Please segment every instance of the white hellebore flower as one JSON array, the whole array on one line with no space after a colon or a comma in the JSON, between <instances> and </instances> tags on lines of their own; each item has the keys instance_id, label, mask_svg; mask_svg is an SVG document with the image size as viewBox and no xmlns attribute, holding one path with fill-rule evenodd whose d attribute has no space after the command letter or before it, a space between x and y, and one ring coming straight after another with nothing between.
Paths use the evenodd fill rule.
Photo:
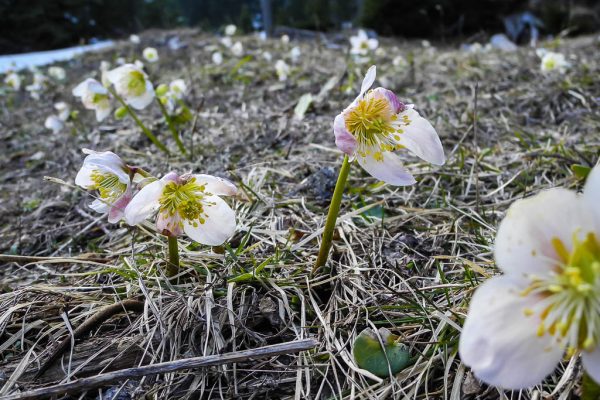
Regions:
<instances>
[{"instance_id":1,"label":"white hellebore flower","mask_svg":"<svg viewBox=\"0 0 600 400\"><path fill-rule=\"evenodd\" d=\"M596 382L600 382L600 166L596 166L589 175L582 195L560 188L546 190L532 197L517 201L510 206L497 231L494 253L496 264L505 273L483 283L474 294L460 339L459 350L463 362L472 368L476 376L490 384L507 389L520 389L538 384L554 370L565 354L582 354L583 367Z\"/></svg>"},{"instance_id":2,"label":"white hellebore flower","mask_svg":"<svg viewBox=\"0 0 600 400\"><path fill-rule=\"evenodd\" d=\"M219 52L214 52L211 57L212 59L213 64L218 65L220 65L223 61L223 57L221 53Z\"/></svg>"},{"instance_id":3,"label":"white hellebore flower","mask_svg":"<svg viewBox=\"0 0 600 400\"><path fill-rule=\"evenodd\" d=\"M88 78L73 89L72 94L77 97L80 97L85 108L91 110L95 110L97 122L100 122L106 118L111 112L111 107L108 90L104 86L94 79Z\"/></svg>"},{"instance_id":4,"label":"white hellebore flower","mask_svg":"<svg viewBox=\"0 0 600 400\"><path fill-rule=\"evenodd\" d=\"M290 58L293 63L297 63L299 60L301 56L301 49L297 46L296 46L292 48L289 54L290 54Z\"/></svg>"},{"instance_id":5,"label":"white hellebore flower","mask_svg":"<svg viewBox=\"0 0 600 400\"><path fill-rule=\"evenodd\" d=\"M288 64L283 60L279 59L275 64L275 68L277 76L280 81L286 81L290 73L290 68Z\"/></svg>"},{"instance_id":6,"label":"white hellebore flower","mask_svg":"<svg viewBox=\"0 0 600 400\"><path fill-rule=\"evenodd\" d=\"M171 96L177 99L181 99L186 94L187 90L187 86L184 80L182 79L177 79L172 81L169 85L169 92Z\"/></svg>"},{"instance_id":7,"label":"white hellebore flower","mask_svg":"<svg viewBox=\"0 0 600 400\"><path fill-rule=\"evenodd\" d=\"M39 99L41 91L43 90L47 80L46 76L38 71L34 71L33 76L33 84L27 85L25 89L30 92L30 95L35 99Z\"/></svg>"},{"instance_id":8,"label":"white hellebore flower","mask_svg":"<svg viewBox=\"0 0 600 400\"><path fill-rule=\"evenodd\" d=\"M117 68L107 72L107 78L110 83L114 85L116 93L129 105L138 110L144 109L151 103L155 96L154 88L148 77L144 71L132 64L126 64Z\"/></svg>"},{"instance_id":9,"label":"white hellebore flower","mask_svg":"<svg viewBox=\"0 0 600 400\"><path fill-rule=\"evenodd\" d=\"M227 36L231 36L235 35L237 28L235 25L231 24L230 24L226 26L224 31Z\"/></svg>"},{"instance_id":10,"label":"white hellebore flower","mask_svg":"<svg viewBox=\"0 0 600 400\"><path fill-rule=\"evenodd\" d=\"M242 43L238 41L231 47L232 54L237 57L242 56L243 54L243 47Z\"/></svg>"},{"instance_id":11,"label":"white hellebore flower","mask_svg":"<svg viewBox=\"0 0 600 400\"><path fill-rule=\"evenodd\" d=\"M541 56L541 63L540 68L543 73L550 73L556 71L560 73L564 73L566 69L570 68L570 63L566 61L564 54L548 51L544 51L540 52Z\"/></svg>"},{"instance_id":12,"label":"white hellebore flower","mask_svg":"<svg viewBox=\"0 0 600 400\"><path fill-rule=\"evenodd\" d=\"M61 132L64 127L65 126L63 120L55 115L51 115L46 118L44 125L46 128L51 130L55 134Z\"/></svg>"},{"instance_id":13,"label":"white hellebore flower","mask_svg":"<svg viewBox=\"0 0 600 400\"><path fill-rule=\"evenodd\" d=\"M381 87L369 91L375 79L377 69L373 65L368 71L362 83L360 94L346 109L335 118L333 128L337 147L352 158L356 158L359 164L372 176L389 184L401 186L415 184L415 179L403 166L398 156L392 151L406 148L420 158L435 165L443 165L445 161L444 151L436 131L431 124L413 109L413 105L402 103L393 92Z\"/></svg>"},{"instance_id":14,"label":"white hellebore flower","mask_svg":"<svg viewBox=\"0 0 600 400\"><path fill-rule=\"evenodd\" d=\"M59 112L58 116L62 121L66 121L69 117L70 113L70 106L65 102L58 102L54 104L54 108Z\"/></svg>"},{"instance_id":15,"label":"white hellebore flower","mask_svg":"<svg viewBox=\"0 0 600 400\"><path fill-rule=\"evenodd\" d=\"M223 46L227 48L231 48L233 44L231 37L227 36L222 38L221 37L221 42Z\"/></svg>"},{"instance_id":16,"label":"white hellebore flower","mask_svg":"<svg viewBox=\"0 0 600 400\"><path fill-rule=\"evenodd\" d=\"M287 34L283 34L285 35L282 35L280 39L282 44L287 45L290 41L290 39L288 35Z\"/></svg>"},{"instance_id":17,"label":"white hellebore flower","mask_svg":"<svg viewBox=\"0 0 600 400\"><path fill-rule=\"evenodd\" d=\"M48 75L54 79L60 81L61 81L65 80L66 76L66 72L64 68L57 66L53 66L48 69Z\"/></svg>"},{"instance_id":18,"label":"white hellebore flower","mask_svg":"<svg viewBox=\"0 0 600 400\"><path fill-rule=\"evenodd\" d=\"M220 245L233 235L236 227L235 213L220 196L231 196L237 193L235 185L227 180L208 175L192 174L179 175L173 171L161 179L147 185L134 197L125 210L125 218L128 224L137 225L157 212L156 227L158 231L167 236L178 236L184 233L196 242L208 245Z\"/></svg>"},{"instance_id":19,"label":"white hellebore flower","mask_svg":"<svg viewBox=\"0 0 600 400\"><path fill-rule=\"evenodd\" d=\"M6 76L4 80L5 83L10 86L13 90L18 91L21 87L21 78L18 74L14 72L9 72Z\"/></svg>"},{"instance_id":20,"label":"white hellebore flower","mask_svg":"<svg viewBox=\"0 0 600 400\"><path fill-rule=\"evenodd\" d=\"M143 56L145 60L151 63L159 62L159 58L158 53L156 49L152 47L148 47L143 50Z\"/></svg>"},{"instance_id":21,"label":"white hellebore flower","mask_svg":"<svg viewBox=\"0 0 600 400\"><path fill-rule=\"evenodd\" d=\"M262 53L262 57L268 62L271 62L272 60L272 54L270 52L266 51Z\"/></svg>"},{"instance_id":22,"label":"white hellebore flower","mask_svg":"<svg viewBox=\"0 0 600 400\"><path fill-rule=\"evenodd\" d=\"M130 42L136 45L139 44L140 44L141 40L139 36L135 34L131 34L129 38Z\"/></svg>"},{"instance_id":23,"label":"white hellebore flower","mask_svg":"<svg viewBox=\"0 0 600 400\"><path fill-rule=\"evenodd\" d=\"M99 152L87 149L82 150L87 155L82 166L75 179L75 184L88 190L94 190L98 191L98 198L91 203L90 207L97 212L102 213L108 213L108 221L112 223L118 222L123 216L124 211L127 205L131 201L133 192L131 179L132 171L117 155L109 151Z\"/></svg>"},{"instance_id":24,"label":"white hellebore flower","mask_svg":"<svg viewBox=\"0 0 600 400\"><path fill-rule=\"evenodd\" d=\"M405 68L409 66L409 64L408 62L403 56L399 55L395 57L394 58L392 61L393 66L401 68Z\"/></svg>"},{"instance_id":25,"label":"white hellebore flower","mask_svg":"<svg viewBox=\"0 0 600 400\"><path fill-rule=\"evenodd\" d=\"M351 36L350 39L351 48L350 53L354 55L363 56L367 55L370 51L375 50L378 46L378 40L374 38L369 38L365 30L360 29L356 36Z\"/></svg>"}]
</instances>

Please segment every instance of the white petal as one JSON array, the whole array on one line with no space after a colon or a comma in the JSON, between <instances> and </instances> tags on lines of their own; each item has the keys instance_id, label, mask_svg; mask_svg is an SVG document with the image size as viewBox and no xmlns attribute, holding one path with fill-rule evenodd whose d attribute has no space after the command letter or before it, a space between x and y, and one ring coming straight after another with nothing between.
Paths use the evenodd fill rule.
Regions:
<instances>
[{"instance_id":1,"label":"white petal","mask_svg":"<svg viewBox=\"0 0 600 400\"><path fill-rule=\"evenodd\" d=\"M78 172L75 179L75 184L79 186L87 189L94 185L94 181L92 181L91 177L92 173L96 168L96 166L88 163L84 163L81 168Z\"/></svg>"},{"instance_id":2,"label":"white petal","mask_svg":"<svg viewBox=\"0 0 600 400\"><path fill-rule=\"evenodd\" d=\"M95 199L89 206L95 211L99 213L105 213L109 211L110 206L105 202L99 199Z\"/></svg>"},{"instance_id":3,"label":"white petal","mask_svg":"<svg viewBox=\"0 0 600 400\"><path fill-rule=\"evenodd\" d=\"M583 192L583 197L592 213L594 213L596 218L596 232L600 232L600 165L595 166L587 177L585 185Z\"/></svg>"},{"instance_id":4,"label":"white petal","mask_svg":"<svg viewBox=\"0 0 600 400\"><path fill-rule=\"evenodd\" d=\"M525 308L535 310L539 298L520 295L523 288L520 283L506 276L491 279L479 287L471 300L470 309L460 337L459 351L462 361L472 369L477 377L489 384L507 389L522 389L539 383L555 369L563 354L564 350L551 335L546 334L541 337L537 335L537 329L540 322L539 312L530 316L525 315Z\"/></svg>"},{"instance_id":5,"label":"white petal","mask_svg":"<svg viewBox=\"0 0 600 400\"><path fill-rule=\"evenodd\" d=\"M233 183L228 180L222 178L204 174L195 174L196 182L199 184L205 185L205 190L209 193L216 195L220 195L233 196L237 194L237 187Z\"/></svg>"},{"instance_id":6,"label":"white petal","mask_svg":"<svg viewBox=\"0 0 600 400\"><path fill-rule=\"evenodd\" d=\"M398 156L390 152L382 152L383 160L381 161L376 161L370 154L366 157L356 156L359 163L369 174L378 179L392 185L405 186L414 184L416 181L412 175L404 168Z\"/></svg>"},{"instance_id":7,"label":"white petal","mask_svg":"<svg viewBox=\"0 0 600 400\"><path fill-rule=\"evenodd\" d=\"M359 96L356 98L361 98L366 91L372 86L375 80L376 76L376 67L377 66L373 65L368 70L363 80Z\"/></svg>"},{"instance_id":8,"label":"white petal","mask_svg":"<svg viewBox=\"0 0 600 400\"><path fill-rule=\"evenodd\" d=\"M119 181L128 185L130 182L129 174L124 170L126 166L119 156L114 153L109 151L104 152L94 152L88 155L84 160L84 165L89 165L93 169L110 173L118 177Z\"/></svg>"},{"instance_id":9,"label":"white petal","mask_svg":"<svg viewBox=\"0 0 600 400\"><path fill-rule=\"evenodd\" d=\"M403 115L407 115L410 122L408 126L402 126L404 133L400 134L400 140L397 142L404 146L420 158L435 165L443 165L445 161L444 151L438 135L436 131L430 123L424 118L419 115L414 109L409 108L399 114L399 120L401 120Z\"/></svg>"},{"instance_id":10,"label":"white petal","mask_svg":"<svg viewBox=\"0 0 600 400\"><path fill-rule=\"evenodd\" d=\"M146 90L141 96L137 97L130 97L125 99L127 103L137 110L141 110L145 108L153 101L155 94L153 86L151 82L146 77Z\"/></svg>"},{"instance_id":11,"label":"white petal","mask_svg":"<svg viewBox=\"0 0 600 400\"><path fill-rule=\"evenodd\" d=\"M207 215L204 224L196 223L197 226L193 226L189 221L184 221L184 232L192 239L202 244L210 245L214 246L222 244L234 234L236 226L235 213L227 204L227 203L217 196L208 196L206 201L216 204L210 206L206 206L204 210Z\"/></svg>"},{"instance_id":12,"label":"white petal","mask_svg":"<svg viewBox=\"0 0 600 400\"><path fill-rule=\"evenodd\" d=\"M159 201L166 183L160 180L154 182L149 184L140 190L129 203L125 209L124 216L127 223L132 226L140 223L152 215L160 206Z\"/></svg>"},{"instance_id":13,"label":"white petal","mask_svg":"<svg viewBox=\"0 0 600 400\"><path fill-rule=\"evenodd\" d=\"M585 370L589 375L591 377L598 383L600 383L600 346L596 346L596 348L591 352L582 351L582 362Z\"/></svg>"},{"instance_id":14,"label":"white petal","mask_svg":"<svg viewBox=\"0 0 600 400\"><path fill-rule=\"evenodd\" d=\"M527 274L544 275L550 273L560 259L551 243L554 238L560 239L569 252L572 247L572 239L575 231L582 236L594 230L593 219L590 210L583 206L583 201L575 192L560 188L555 188L543 191L532 197L516 201L509 208L505 217L498 228L495 244L495 258L497 264L504 272L521 276Z\"/></svg>"},{"instance_id":15,"label":"white petal","mask_svg":"<svg viewBox=\"0 0 600 400\"><path fill-rule=\"evenodd\" d=\"M109 107L97 107L95 111L96 113L96 118L98 122L100 122L110 115L111 111L110 105Z\"/></svg>"}]
</instances>

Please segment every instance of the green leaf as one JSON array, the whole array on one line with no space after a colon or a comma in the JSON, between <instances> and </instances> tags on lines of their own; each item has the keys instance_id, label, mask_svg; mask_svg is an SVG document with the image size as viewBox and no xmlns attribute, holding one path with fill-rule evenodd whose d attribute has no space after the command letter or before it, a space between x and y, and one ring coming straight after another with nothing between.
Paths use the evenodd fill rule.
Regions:
<instances>
[{"instance_id":1,"label":"green leaf","mask_svg":"<svg viewBox=\"0 0 600 400\"><path fill-rule=\"evenodd\" d=\"M583 180L587 178L587 177L591 171L591 168L589 167L578 164L572 164L570 168L573 173L579 178Z\"/></svg>"},{"instance_id":2,"label":"green leaf","mask_svg":"<svg viewBox=\"0 0 600 400\"><path fill-rule=\"evenodd\" d=\"M368 371L379 377L384 378L398 373L411 363L410 358L410 354L404 345L398 342L399 337L393 334L388 330L384 328L380 328L376 334L372 329L367 328L358 335L354 342L352 353L356 362L359 367ZM382 348L381 343L385 346Z\"/></svg>"},{"instance_id":3,"label":"green leaf","mask_svg":"<svg viewBox=\"0 0 600 400\"><path fill-rule=\"evenodd\" d=\"M313 100L311 93L307 93L303 95L302 95L299 100L294 110L294 114L296 118L296 119L301 120L303 119L306 112L310 106Z\"/></svg>"}]
</instances>

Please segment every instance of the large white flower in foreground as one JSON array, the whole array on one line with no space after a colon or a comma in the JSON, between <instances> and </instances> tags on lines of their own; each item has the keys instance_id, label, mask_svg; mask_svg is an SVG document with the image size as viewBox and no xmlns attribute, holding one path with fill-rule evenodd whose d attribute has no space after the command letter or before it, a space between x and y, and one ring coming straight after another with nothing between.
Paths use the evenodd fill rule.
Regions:
<instances>
[{"instance_id":1,"label":"large white flower in foreground","mask_svg":"<svg viewBox=\"0 0 600 400\"><path fill-rule=\"evenodd\" d=\"M88 78L75 87L72 92L73 95L81 98L82 103L86 109L95 110L97 122L100 122L106 118L111 112L111 107L108 90L104 86L94 79Z\"/></svg>"},{"instance_id":2,"label":"large white flower in foreground","mask_svg":"<svg viewBox=\"0 0 600 400\"><path fill-rule=\"evenodd\" d=\"M94 200L90 205L91 208L100 213L108 213L108 221L112 223L118 222L123 216L125 208L131 199L133 193L130 168L122 161L120 157L110 151L98 152L84 148L83 151L87 155L82 166L75 179L76 184L88 190L98 190L98 199Z\"/></svg>"},{"instance_id":3,"label":"large white flower in foreground","mask_svg":"<svg viewBox=\"0 0 600 400\"><path fill-rule=\"evenodd\" d=\"M143 70L132 64L125 64L106 73L106 77L109 82L114 85L116 93L123 98L126 103L136 109L140 110L145 108L153 101L155 93L154 88L147 75Z\"/></svg>"},{"instance_id":4,"label":"large white flower in foreground","mask_svg":"<svg viewBox=\"0 0 600 400\"><path fill-rule=\"evenodd\" d=\"M157 230L166 236L178 236L184 233L197 242L208 245L220 245L232 236L235 230L236 224L234 211L219 196L231 196L237 193L235 185L227 180L208 175L194 174L185 174L180 176L173 171L160 179L146 186L134 197L125 210L125 218L128 224L137 225L158 211L156 222Z\"/></svg>"},{"instance_id":5,"label":"large white flower in foreground","mask_svg":"<svg viewBox=\"0 0 600 400\"><path fill-rule=\"evenodd\" d=\"M392 152L396 150L407 149L422 159L436 165L443 165L445 161L444 151L437 133L431 124L414 110L413 106L402 103L392 91L380 87L369 91L376 77L376 69L373 65L368 71L362 83L360 94L346 109L335 118L333 128L337 147L352 158L356 158L359 164L374 177L389 184L401 186L415 184L415 179L403 166L398 156Z\"/></svg>"},{"instance_id":6,"label":"large white flower in foreground","mask_svg":"<svg viewBox=\"0 0 600 400\"><path fill-rule=\"evenodd\" d=\"M507 389L520 389L538 384L553 371L563 355L581 353L584 368L593 379L600 383L600 166L596 166L589 175L582 195L565 189L557 188L544 191L532 197L516 201L509 209L497 232L494 252L497 265L505 274L492 278L480 286L474 294L461 336L459 348L461 358L465 364L471 367L477 377L490 384Z\"/></svg>"},{"instance_id":7,"label":"large white flower in foreground","mask_svg":"<svg viewBox=\"0 0 600 400\"><path fill-rule=\"evenodd\" d=\"M371 51L377 49L379 43L377 39L373 38L369 38L366 32L362 29L358 31L357 36L351 36L350 39L351 48L350 53L354 55L365 56Z\"/></svg>"}]
</instances>

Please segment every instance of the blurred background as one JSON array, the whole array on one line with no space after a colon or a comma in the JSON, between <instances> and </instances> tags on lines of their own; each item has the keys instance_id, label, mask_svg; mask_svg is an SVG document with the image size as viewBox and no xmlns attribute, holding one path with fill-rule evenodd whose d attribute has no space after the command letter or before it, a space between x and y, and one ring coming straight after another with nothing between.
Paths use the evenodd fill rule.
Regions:
<instances>
[{"instance_id":1,"label":"blurred background","mask_svg":"<svg viewBox=\"0 0 600 400\"><path fill-rule=\"evenodd\" d=\"M423 38L438 41L466 40L498 32L505 32L516 42L528 40L532 32L544 36L562 34L572 35L597 31L600 19L600 0L422 0L416 1L394 0L0 0L0 55L58 48L105 39L121 37L147 29L162 28L192 27L214 32L226 24L235 24L243 32L266 30L272 32L283 27L319 31L335 31L360 26L367 27L382 35Z\"/></svg>"}]
</instances>

